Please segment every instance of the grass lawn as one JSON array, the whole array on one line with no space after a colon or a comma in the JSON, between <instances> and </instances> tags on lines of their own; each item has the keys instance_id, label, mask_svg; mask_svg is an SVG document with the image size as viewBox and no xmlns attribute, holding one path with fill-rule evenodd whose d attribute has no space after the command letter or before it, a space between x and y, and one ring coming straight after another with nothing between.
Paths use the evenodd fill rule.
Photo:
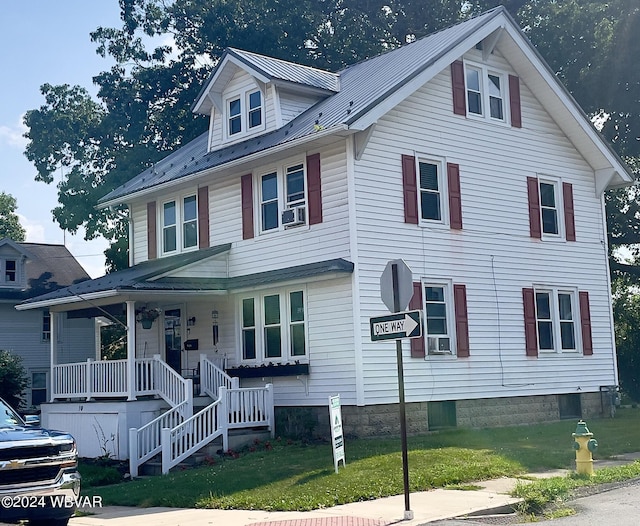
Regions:
<instances>
[{"instance_id":1,"label":"grass lawn","mask_svg":"<svg viewBox=\"0 0 640 526\"><path fill-rule=\"evenodd\" d=\"M231 509L306 510L403 493L400 439L345 440L347 465L335 475L330 444L305 444L277 439L242 451L238 458L228 457L211 459L207 465L195 469L107 486L84 486L83 494L102 496L105 505L196 507ZM576 420L569 420L550 424L488 429L458 429L409 438L409 463L411 492L554 468L572 468L575 455L572 446ZM640 409L621 409L614 419L596 419L586 422L601 446L594 458L604 458L627 452L640 451Z\"/></svg>"}]
</instances>

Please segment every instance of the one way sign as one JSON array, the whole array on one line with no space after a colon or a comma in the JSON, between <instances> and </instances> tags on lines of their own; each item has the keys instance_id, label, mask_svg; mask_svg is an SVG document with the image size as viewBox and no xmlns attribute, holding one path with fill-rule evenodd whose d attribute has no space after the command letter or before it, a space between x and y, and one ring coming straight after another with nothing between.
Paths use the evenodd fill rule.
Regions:
<instances>
[{"instance_id":1,"label":"one way sign","mask_svg":"<svg viewBox=\"0 0 640 526\"><path fill-rule=\"evenodd\" d=\"M417 338L422 336L421 311L407 311L390 315L370 318L371 341L394 340L408 338Z\"/></svg>"}]
</instances>

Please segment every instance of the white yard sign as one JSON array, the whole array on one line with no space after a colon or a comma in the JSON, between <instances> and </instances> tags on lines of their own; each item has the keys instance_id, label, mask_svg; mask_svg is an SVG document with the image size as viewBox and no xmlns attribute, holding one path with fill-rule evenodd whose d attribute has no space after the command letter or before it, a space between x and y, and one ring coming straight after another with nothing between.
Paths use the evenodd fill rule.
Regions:
<instances>
[{"instance_id":1,"label":"white yard sign","mask_svg":"<svg viewBox=\"0 0 640 526\"><path fill-rule=\"evenodd\" d=\"M340 400L340 395L335 396L329 397L329 406L333 453L335 470L338 474L338 464L341 459L344 467L346 464L344 449L344 440L342 422Z\"/></svg>"}]
</instances>

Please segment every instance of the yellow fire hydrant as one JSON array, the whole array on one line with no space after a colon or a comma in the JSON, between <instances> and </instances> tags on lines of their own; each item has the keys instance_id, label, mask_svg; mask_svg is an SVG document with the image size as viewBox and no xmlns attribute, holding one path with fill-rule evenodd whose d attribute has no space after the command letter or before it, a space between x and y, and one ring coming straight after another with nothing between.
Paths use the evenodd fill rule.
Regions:
<instances>
[{"instance_id":1,"label":"yellow fire hydrant","mask_svg":"<svg viewBox=\"0 0 640 526\"><path fill-rule=\"evenodd\" d=\"M593 439L593 433L590 433L585 422L580 420L577 425L575 432L572 435L574 438L573 446L576 451L576 472L579 474L593 475L594 474L592 453L596 451L598 446L597 440Z\"/></svg>"}]
</instances>

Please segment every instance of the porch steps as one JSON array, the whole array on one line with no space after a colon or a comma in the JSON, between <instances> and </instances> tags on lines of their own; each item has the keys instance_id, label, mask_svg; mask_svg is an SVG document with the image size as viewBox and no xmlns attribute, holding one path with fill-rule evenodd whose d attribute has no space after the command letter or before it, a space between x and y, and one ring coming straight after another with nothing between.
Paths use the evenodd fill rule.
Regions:
<instances>
[{"instance_id":1,"label":"porch steps","mask_svg":"<svg viewBox=\"0 0 640 526\"><path fill-rule=\"evenodd\" d=\"M188 469L205 465L211 459L218 460L223 448L222 443L222 438L218 437L185 460L176 466L171 468L170 472L179 472ZM270 431L266 428L256 428L252 429L238 429L229 431L229 449L237 451L252 444L257 440L261 442L268 441L271 437ZM140 466L140 476L154 476L162 474L162 466L161 455L159 454L153 458Z\"/></svg>"}]
</instances>

